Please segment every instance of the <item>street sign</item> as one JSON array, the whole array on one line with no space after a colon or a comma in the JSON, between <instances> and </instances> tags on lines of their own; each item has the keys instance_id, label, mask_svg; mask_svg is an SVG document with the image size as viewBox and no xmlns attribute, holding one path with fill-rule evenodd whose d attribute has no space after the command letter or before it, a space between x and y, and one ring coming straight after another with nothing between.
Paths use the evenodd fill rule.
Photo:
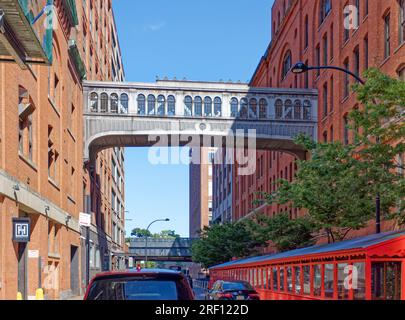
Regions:
<instances>
[{"instance_id":1,"label":"street sign","mask_svg":"<svg viewBox=\"0 0 405 320\"><path fill-rule=\"evenodd\" d=\"M79 216L79 222L80 226L86 227L90 227L91 225L91 215L86 213L80 213Z\"/></svg>"},{"instance_id":2,"label":"street sign","mask_svg":"<svg viewBox=\"0 0 405 320\"><path fill-rule=\"evenodd\" d=\"M31 221L29 218L14 218L12 219L13 227L13 241L16 242L21 243L25 243L30 241L30 237Z\"/></svg>"},{"instance_id":3,"label":"street sign","mask_svg":"<svg viewBox=\"0 0 405 320\"><path fill-rule=\"evenodd\" d=\"M39 257L39 250L29 250L28 253L28 258L31 259L38 259Z\"/></svg>"}]
</instances>

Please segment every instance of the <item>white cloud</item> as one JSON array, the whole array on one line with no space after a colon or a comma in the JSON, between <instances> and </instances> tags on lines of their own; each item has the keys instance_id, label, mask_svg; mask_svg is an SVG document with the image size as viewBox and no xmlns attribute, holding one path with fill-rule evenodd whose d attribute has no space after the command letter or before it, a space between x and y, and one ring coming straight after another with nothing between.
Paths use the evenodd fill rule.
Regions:
<instances>
[{"instance_id":1,"label":"white cloud","mask_svg":"<svg viewBox=\"0 0 405 320\"><path fill-rule=\"evenodd\" d=\"M147 31L154 32L159 30L165 27L166 23L164 22L160 22L162 23L151 24L145 25L143 29L143 30L147 32Z\"/></svg>"}]
</instances>

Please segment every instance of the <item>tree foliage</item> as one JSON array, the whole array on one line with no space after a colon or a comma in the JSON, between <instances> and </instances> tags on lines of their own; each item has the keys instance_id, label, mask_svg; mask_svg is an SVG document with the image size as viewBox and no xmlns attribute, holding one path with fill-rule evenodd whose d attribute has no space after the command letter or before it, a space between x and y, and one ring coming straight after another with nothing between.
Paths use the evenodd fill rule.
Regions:
<instances>
[{"instance_id":1,"label":"tree foliage","mask_svg":"<svg viewBox=\"0 0 405 320\"><path fill-rule=\"evenodd\" d=\"M260 242L267 243L270 241L274 244L277 250L281 252L306 247L314 244L313 234L316 230L316 225L307 217L299 218L292 221L288 215L289 214L281 213L272 218L268 217L263 214L256 215L253 219L247 220L245 222L249 230L253 233L255 238L260 239Z\"/></svg>"},{"instance_id":2,"label":"tree foliage","mask_svg":"<svg viewBox=\"0 0 405 320\"><path fill-rule=\"evenodd\" d=\"M404 165L400 160L405 151L405 82L388 76L375 69L370 69L365 74L367 81L365 86L356 85L354 88L362 107L353 111L349 117L352 122L350 126L354 132L355 138L354 145L358 148L355 155L362 175L367 177L371 195L379 194L381 198L382 208L385 218L395 218L400 225L405 225L405 194Z\"/></svg>"},{"instance_id":3,"label":"tree foliage","mask_svg":"<svg viewBox=\"0 0 405 320\"><path fill-rule=\"evenodd\" d=\"M131 235L132 236L136 238L143 238L147 237L152 238L171 239L175 239L180 238L180 235L175 232L177 231L171 230L163 230L159 233L152 234L149 230L144 229L140 228L136 228L132 230Z\"/></svg>"},{"instance_id":4,"label":"tree foliage","mask_svg":"<svg viewBox=\"0 0 405 320\"><path fill-rule=\"evenodd\" d=\"M136 228L132 230L131 235L132 236L136 238L140 238L151 237L152 235L152 233L148 230L140 228Z\"/></svg>"},{"instance_id":5,"label":"tree foliage","mask_svg":"<svg viewBox=\"0 0 405 320\"><path fill-rule=\"evenodd\" d=\"M364 86L356 85L354 89L362 106L351 113L349 117L351 121L350 127L353 132L354 140L349 144L344 146L341 142L325 143L316 143L305 137L298 137L296 142L306 147L310 154L310 159L305 161L298 161L298 172L295 180L291 182L284 180L278 181L279 187L277 191L271 194L264 194L268 203L290 204L292 208L308 209L308 217L318 228L327 231L330 241L343 240L350 230L363 228L375 213L375 200L378 193L381 197L381 206L384 218L390 218L395 217L400 223L404 223L404 175L398 173L399 164L396 160L398 155L403 154L404 150L404 125L405 83L391 78L372 68L365 75L367 82Z\"/></svg>"},{"instance_id":6,"label":"tree foliage","mask_svg":"<svg viewBox=\"0 0 405 320\"><path fill-rule=\"evenodd\" d=\"M257 253L257 247L265 244L261 240L255 237L253 233L249 230L245 224L241 223L227 223L222 225L216 224L209 227L206 227L202 230L200 239L194 242L192 246L192 257L194 262L201 263L203 267L208 268L212 266L227 262L234 258L240 258L249 256L253 254Z\"/></svg>"},{"instance_id":7,"label":"tree foliage","mask_svg":"<svg viewBox=\"0 0 405 320\"><path fill-rule=\"evenodd\" d=\"M175 239L180 238L180 235L175 232L177 231L171 230L162 230L160 233L156 234L153 235L153 238L170 239Z\"/></svg>"}]
</instances>

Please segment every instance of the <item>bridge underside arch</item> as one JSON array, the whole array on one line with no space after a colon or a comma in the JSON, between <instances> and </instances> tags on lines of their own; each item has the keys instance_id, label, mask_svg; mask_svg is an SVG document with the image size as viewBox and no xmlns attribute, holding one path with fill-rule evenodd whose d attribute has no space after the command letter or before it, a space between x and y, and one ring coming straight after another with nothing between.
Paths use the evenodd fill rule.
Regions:
<instances>
[{"instance_id":1,"label":"bridge underside arch","mask_svg":"<svg viewBox=\"0 0 405 320\"><path fill-rule=\"evenodd\" d=\"M301 134L314 138L314 127L304 123L300 124L296 122L289 124L273 121L257 121L253 122L245 121L214 120L209 121L192 119L149 119L140 117L126 116L118 117L89 116L85 118L86 126L84 153L85 161L93 162L97 153L102 150L113 147L149 147L153 146L162 147L168 146L209 147L220 147L253 148L259 150L273 150L288 153L300 159L305 159L307 153L302 147L294 143L294 138Z\"/></svg>"}]
</instances>

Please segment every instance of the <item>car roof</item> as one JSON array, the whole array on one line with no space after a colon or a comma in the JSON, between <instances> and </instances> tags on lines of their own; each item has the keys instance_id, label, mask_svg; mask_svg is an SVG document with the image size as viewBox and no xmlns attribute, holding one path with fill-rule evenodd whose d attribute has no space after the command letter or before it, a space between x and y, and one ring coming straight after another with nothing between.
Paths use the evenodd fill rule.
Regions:
<instances>
[{"instance_id":1,"label":"car roof","mask_svg":"<svg viewBox=\"0 0 405 320\"><path fill-rule=\"evenodd\" d=\"M139 270L135 269L127 269L129 270L121 271L110 271L97 274L94 278L100 278L112 276L124 276L143 275L158 275L156 274L165 275L183 275L181 272L168 269L143 269Z\"/></svg>"},{"instance_id":2,"label":"car roof","mask_svg":"<svg viewBox=\"0 0 405 320\"><path fill-rule=\"evenodd\" d=\"M235 283L250 284L248 281L238 280L226 281L228 280L219 280L216 282L221 282L225 284Z\"/></svg>"}]
</instances>

